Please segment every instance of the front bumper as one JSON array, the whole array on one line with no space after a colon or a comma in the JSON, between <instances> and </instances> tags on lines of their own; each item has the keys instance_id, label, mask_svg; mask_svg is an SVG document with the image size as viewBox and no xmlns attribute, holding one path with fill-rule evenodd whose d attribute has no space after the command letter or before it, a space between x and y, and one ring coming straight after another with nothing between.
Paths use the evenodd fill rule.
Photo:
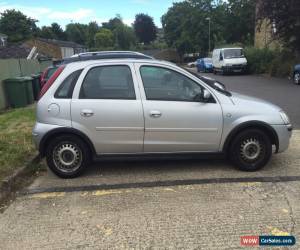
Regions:
<instances>
[{"instance_id":1,"label":"front bumper","mask_svg":"<svg viewBox=\"0 0 300 250\"><path fill-rule=\"evenodd\" d=\"M280 153L283 152L288 149L290 141L291 135L292 137L292 132L293 128L291 124L287 124L289 125L272 125L273 129L276 131L278 138L278 147L276 153Z\"/></svg>"},{"instance_id":2,"label":"front bumper","mask_svg":"<svg viewBox=\"0 0 300 250\"><path fill-rule=\"evenodd\" d=\"M239 64L239 65L223 66L222 68L223 72L231 73L235 73L244 72L246 69L246 65Z\"/></svg>"}]
</instances>

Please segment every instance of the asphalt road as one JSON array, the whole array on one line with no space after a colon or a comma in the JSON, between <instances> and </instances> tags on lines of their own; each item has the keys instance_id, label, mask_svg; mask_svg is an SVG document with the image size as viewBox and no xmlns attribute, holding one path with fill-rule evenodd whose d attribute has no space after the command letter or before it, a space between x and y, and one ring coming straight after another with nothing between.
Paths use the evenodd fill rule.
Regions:
<instances>
[{"instance_id":1,"label":"asphalt road","mask_svg":"<svg viewBox=\"0 0 300 250\"><path fill-rule=\"evenodd\" d=\"M294 130L290 147L286 152L273 156L269 164L262 171L249 173L237 171L227 161L214 159L208 160L192 159L188 160L148 161L106 161L92 165L84 175L76 179L66 180L58 178L49 171L37 178L32 185L22 191L15 201L0 215L0 249L209 249L241 249L240 237L246 235L294 235L299 243L291 249L299 249L300 231L300 130ZM300 98L296 98L300 91L300 87L292 85L289 81L255 76L215 76L226 84L230 90L252 95L268 100L284 108L290 115L294 124L300 129L298 106Z\"/></svg>"},{"instance_id":2,"label":"asphalt road","mask_svg":"<svg viewBox=\"0 0 300 250\"><path fill-rule=\"evenodd\" d=\"M288 113L293 125L296 129L300 129L300 85L293 84L292 80L253 75L221 75L207 74L201 73L201 75L210 77L220 81L225 84L228 90L260 98L271 102L279 106Z\"/></svg>"}]
</instances>

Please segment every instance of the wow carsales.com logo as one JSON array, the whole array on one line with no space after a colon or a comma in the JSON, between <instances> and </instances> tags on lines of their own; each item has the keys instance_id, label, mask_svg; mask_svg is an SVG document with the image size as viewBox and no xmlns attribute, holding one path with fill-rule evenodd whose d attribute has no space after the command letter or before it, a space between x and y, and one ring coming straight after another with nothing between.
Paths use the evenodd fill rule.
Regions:
<instances>
[{"instance_id":1,"label":"wow carsales.com logo","mask_svg":"<svg viewBox=\"0 0 300 250\"><path fill-rule=\"evenodd\" d=\"M241 236L241 245L244 246L292 246L296 244L296 240L294 236Z\"/></svg>"}]
</instances>

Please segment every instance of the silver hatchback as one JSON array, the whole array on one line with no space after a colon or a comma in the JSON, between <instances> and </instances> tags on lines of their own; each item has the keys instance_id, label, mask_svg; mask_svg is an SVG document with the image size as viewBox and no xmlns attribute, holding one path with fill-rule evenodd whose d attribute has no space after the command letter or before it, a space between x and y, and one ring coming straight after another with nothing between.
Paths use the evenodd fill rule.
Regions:
<instances>
[{"instance_id":1,"label":"silver hatchback","mask_svg":"<svg viewBox=\"0 0 300 250\"><path fill-rule=\"evenodd\" d=\"M228 155L232 162L241 170L250 171L258 170L267 164L273 152L278 153L288 149L292 128L288 116L279 107L258 99L230 92L221 84L210 79L199 77L171 63L152 59L134 58L116 58L112 59L102 59L73 62L60 66L43 88L37 107L37 119L33 132L34 141L41 155L46 157L49 168L60 177L69 178L77 176L88 166L90 162L108 156L120 157L135 156L151 156L156 157L167 154L174 156L190 154L217 154Z\"/></svg>"}]
</instances>

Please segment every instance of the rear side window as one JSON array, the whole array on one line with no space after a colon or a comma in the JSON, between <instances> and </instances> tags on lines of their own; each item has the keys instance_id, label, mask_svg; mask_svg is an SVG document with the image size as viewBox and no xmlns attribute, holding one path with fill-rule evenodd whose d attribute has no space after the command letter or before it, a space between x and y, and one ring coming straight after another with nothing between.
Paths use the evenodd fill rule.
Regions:
<instances>
[{"instance_id":1,"label":"rear side window","mask_svg":"<svg viewBox=\"0 0 300 250\"><path fill-rule=\"evenodd\" d=\"M75 71L68 76L61 84L55 94L54 97L57 98L71 99L75 85L82 71L82 69L80 70Z\"/></svg>"},{"instance_id":2,"label":"rear side window","mask_svg":"<svg viewBox=\"0 0 300 250\"><path fill-rule=\"evenodd\" d=\"M131 71L129 67L124 65L117 65L115 66L105 66L95 67L89 70L82 84L79 97L81 99L136 99Z\"/></svg>"}]
</instances>

